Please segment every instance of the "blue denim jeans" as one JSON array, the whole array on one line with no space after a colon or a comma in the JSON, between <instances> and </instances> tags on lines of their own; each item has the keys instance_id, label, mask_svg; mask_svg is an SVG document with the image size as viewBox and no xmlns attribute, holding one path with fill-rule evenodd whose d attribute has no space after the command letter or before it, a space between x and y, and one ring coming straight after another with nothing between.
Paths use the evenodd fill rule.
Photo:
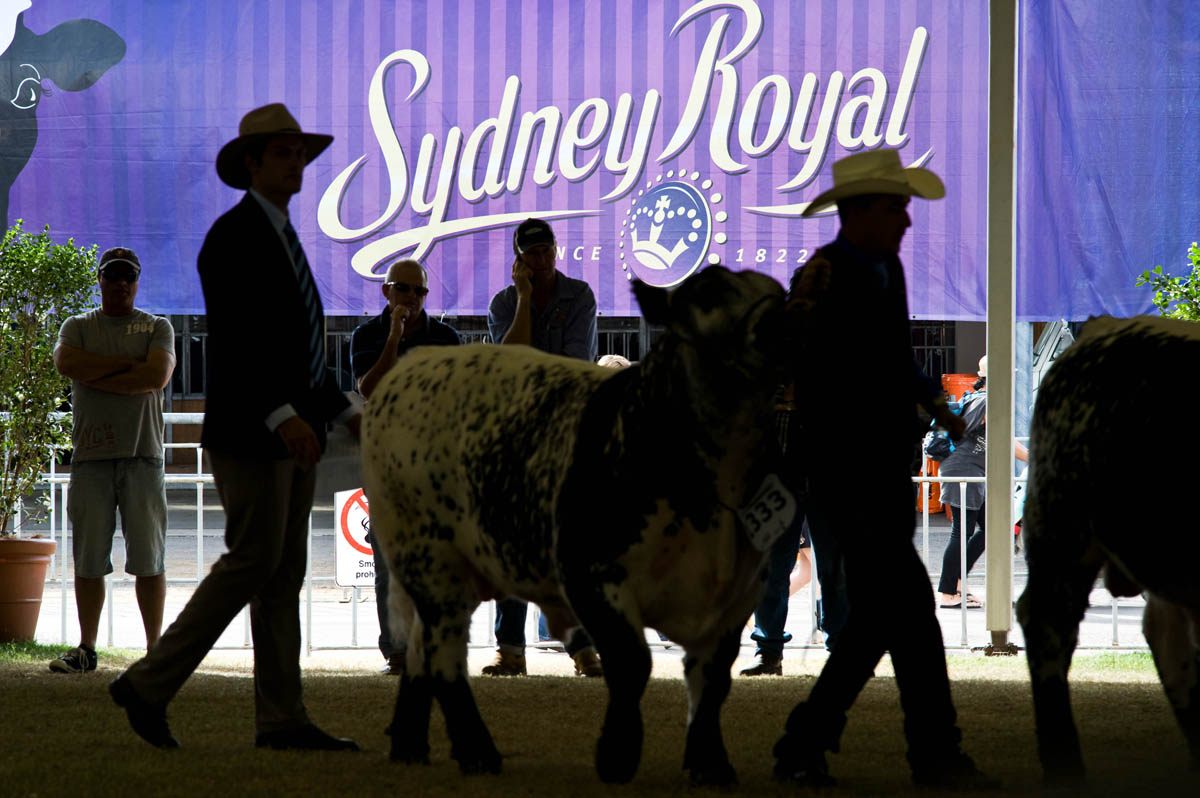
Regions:
<instances>
[{"instance_id":1,"label":"blue denim jeans","mask_svg":"<svg viewBox=\"0 0 1200 798\"><path fill-rule=\"evenodd\" d=\"M525 645L525 627L528 608L527 602L510 598L497 601L494 631L499 647L508 650L512 653L524 653Z\"/></svg>"},{"instance_id":2,"label":"blue denim jeans","mask_svg":"<svg viewBox=\"0 0 1200 798\"><path fill-rule=\"evenodd\" d=\"M378 646L385 659L390 659L393 654L403 654L407 649L406 641L393 641L389 628L388 597L389 573L385 564L381 563L376 553L375 566L375 594L377 614L380 631L378 642ZM373 551L378 552L372 533L368 532L367 540Z\"/></svg>"},{"instance_id":3,"label":"blue denim jeans","mask_svg":"<svg viewBox=\"0 0 1200 798\"><path fill-rule=\"evenodd\" d=\"M774 543L768 555L768 569L766 590L754 614L755 626L750 638L758 643L756 654L760 657L781 658L784 646L793 636L785 631L788 611L790 574L796 563L800 540L805 528L805 516L799 511L790 529Z\"/></svg>"},{"instance_id":4,"label":"blue denim jeans","mask_svg":"<svg viewBox=\"0 0 1200 798\"><path fill-rule=\"evenodd\" d=\"M518 599L504 599L496 603L496 619L494 629L499 649L523 655L525 647L525 627L528 609L528 604ZM593 641L584 629L578 627L564 644L565 652L572 656L582 649L593 645ZM543 639L551 639L543 615L539 621L539 636Z\"/></svg>"}]
</instances>

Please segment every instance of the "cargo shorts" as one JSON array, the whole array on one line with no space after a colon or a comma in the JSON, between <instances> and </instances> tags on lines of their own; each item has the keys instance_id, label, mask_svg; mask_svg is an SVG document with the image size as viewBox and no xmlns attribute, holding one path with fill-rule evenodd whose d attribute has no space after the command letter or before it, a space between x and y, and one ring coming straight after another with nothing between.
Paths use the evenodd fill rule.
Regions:
<instances>
[{"instance_id":1,"label":"cargo shorts","mask_svg":"<svg viewBox=\"0 0 1200 798\"><path fill-rule=\"evenodd\" d=\"M163 458L133 457L72 463L67 508L71 525L75 576L87 578L100 578L113 572L111 556L118 510L126 549L125 572L134 576L155 576L163 573L167 516Z\"/></svg>"}]
</instances>

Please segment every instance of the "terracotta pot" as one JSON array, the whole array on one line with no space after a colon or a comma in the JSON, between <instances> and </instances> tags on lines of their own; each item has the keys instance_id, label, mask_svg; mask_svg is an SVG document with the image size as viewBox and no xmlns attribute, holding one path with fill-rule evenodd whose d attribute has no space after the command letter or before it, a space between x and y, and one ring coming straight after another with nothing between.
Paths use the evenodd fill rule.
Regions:
<instances>
[{"instance_id":1,"label":"terracotta pot","mask_svg":"<svg viewBox=\"0 0 1200 798\"><path fill-rule=\"evenodd\" d=\"M7 537L0 537L0 642L32 640L35 635L42 598L46 571L57 544L54 540Z\"/></svg>"}]
</instances>

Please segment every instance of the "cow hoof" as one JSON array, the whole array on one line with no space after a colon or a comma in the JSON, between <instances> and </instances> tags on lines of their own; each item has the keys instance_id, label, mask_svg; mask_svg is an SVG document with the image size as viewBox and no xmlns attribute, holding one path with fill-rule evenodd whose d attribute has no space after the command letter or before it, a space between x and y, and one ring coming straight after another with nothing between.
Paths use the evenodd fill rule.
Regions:
<instances>
[{"instance_id":1,"label":"cow hoof","mask_svg":"<svg viewBox=\"0 0 1200 798\"><path fill-rule=\"evenodd\" d=\"M690 769L690 781L693 786L730 787L736 785L738 781L736 770L727 762L721 766L701 767L694 767Z\"/></svg>"},{"instance_id":2,"label":"cow hoof","mask_svg":"<svg viewBox=\"0 0 1200 798\"><path fill-rule=\"evenodd\" d=\"M595 759L596 770L601 781L611 784L624 784L632 780L638 768L640 761L641 740L639 735L635 745L631 740L618 738L613 735L602 735L598 742Z\"/></svg>"},{"instance_id":3,"label":"cow hoof","mask_svg":"<svg viewBox=\"0 0 1200 798\"><path fill-rule=\"evenodd\" d=\"M393 735L391 750L389 756L391 761L409 764L419 764L426 765L430 764L429 755L429 747L427 743L410 740L406 741L397 735Z\"/></svg>"},{"instance_id":4,"label":"cow hoof","mask_svg":"<svg viewBox=\"0 0 1200 798\"><path fill-rule=\"evenodd\" d=\"M837 786L837 780L830 775L827 760L824 753L818 752L803 753L796 749L785 755L781 755L780 751L786 737L776 747L776 759L773 770L773 775L776 780L813 790L822 790L831 789Z\"/></svg>"}]
</instances>

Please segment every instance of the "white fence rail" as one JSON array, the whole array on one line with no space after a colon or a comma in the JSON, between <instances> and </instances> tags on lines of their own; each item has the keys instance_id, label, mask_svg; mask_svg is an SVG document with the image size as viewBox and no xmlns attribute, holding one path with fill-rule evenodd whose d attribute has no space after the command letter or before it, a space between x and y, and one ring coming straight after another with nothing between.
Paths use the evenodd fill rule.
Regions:
<instances>
[{"instance_id":1,"label":"white fence rail","mask_svg":"<svg viewBox=\"0 0 1200 798\"><path fill-rule=\"evenodd\" d=\"M314 574L313 523L310 516L307 572L303 586L303 642L307 651L330 649L374 649L378 627L374 606L359 588L338 588L328 550L337 531L337 520L330 531L319 531L322 553L318 572ZM40 642L70 644L77 628L73 592L73 569L69 567L72 534L65 510L69 494L69 476L56 471L53 462L42 483L51 496L46 529L39 530L59 543L48 570L38 633ZM180 486L194 485L194 524L195 570L191 576L179 576L177 556L174 575L167 571L168 603L164 621L168 624L206 573L206 563L217 553L206 549L205 521L215 511L204 506L214 477L202 471L202 459L198 450L194 473L167 473L165 481L177 500ZM1093 596L1093 609L1104 603L1110 607L1106 623L1097 612L1089 612L1080 636L1080 648L1146 648L1140 627L1142 599L1116 599L1100 588ZM141 635L141 617L136 611L132 577L115 574L106 577L106 598L101 635L101 645L131 647L129 634ZM917 525L918 548L932 578L931 591L940 574L941 550L931 551L932 539L949 531L944 521L934 522L929 509L929 493L943 482L958 483L964 493L967 484L985 482L983 477L914 476L919 489L921 517ZM990 642L982 612L969 609L965 600L958 611L938 611L947 647L967 649ZM815 607L814 592L811 587L791 598L788 624L796 640L788 646L818 648L823 645L810 629ZM484 603L472 620L472 639L480 646L493 646L494 603ZM240 623L235 621L217 643L219 649L251 647L249 612L243 610ZM963 578L963 595L973 583L981 590L986 578L982 556L975 573ZM204 416L198 413L173 413L166 416L171 424L199 424ZM1014 550L1012 597L1018 596L1024 585L1024 568L1018 568ZM960 573L966 574L968 529L960 535ZM189 533L177 524L170 528L168 546ZM526 639L537 640L536 613L530 613ZM199 449L195 443L168 443L170 449ZM1014 624L1013 637L1020 636L1020 629ZM170 514L178 517L181 504Z\"/></svg>"}]
</instances>

